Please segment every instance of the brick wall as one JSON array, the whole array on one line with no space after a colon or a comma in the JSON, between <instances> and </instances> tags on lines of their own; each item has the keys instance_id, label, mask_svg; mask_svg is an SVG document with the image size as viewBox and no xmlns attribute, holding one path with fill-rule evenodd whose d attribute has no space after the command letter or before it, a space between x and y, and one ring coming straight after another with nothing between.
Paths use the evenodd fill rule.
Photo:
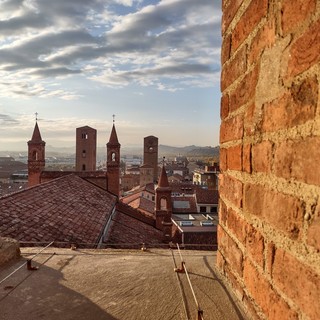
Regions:
<instances>
[{"instance_id":1,"label":"brick wall","mask_svg":"<svg viewBox=\"0 0 320 320\"><path fill-rule=\"evenodd\" d=\"M223 15L222 24L223 43L221 53L222 66L221 83L221 118L220 145L221 149L220 210L220 223L218 233L219 247L217 265L253 319L320 319L320 106L320 0L222 0Z\"/></svg>"}]
</instances>

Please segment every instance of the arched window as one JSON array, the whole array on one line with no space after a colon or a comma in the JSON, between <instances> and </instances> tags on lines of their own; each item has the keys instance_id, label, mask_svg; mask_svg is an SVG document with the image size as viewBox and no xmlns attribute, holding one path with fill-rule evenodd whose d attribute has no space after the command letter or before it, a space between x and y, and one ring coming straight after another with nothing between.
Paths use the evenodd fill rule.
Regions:
<instances>
[{"instance_id":1,"label":"arched window","mask_svg":"<svg viewBox=\"0 0 320 320\"><path fill-rule=\"evenodd\" d=\"M111 157L111 161L114 161L112 162L116 161L116 156L115 152L112 152Z\"/></svg>"},{"instance_id":2,"label":"arched window","mask_svg":"<svg viewBox=\"0 0 320 320\"><path fill-rule=\"evenodd\" d=\"M38 160L38 153L35 149L32 154L32 159L34 160Z\"/></svg>"},{"instance_id":3,"label":"arched window","mask_svg":"<svg viewBox=\"0 0 320 320\"><path fill-rule=\"evenodd\" d=\"M82 171L85 171L86 169L86 165L84 163L82 166Z\"/></svg>"},{"instance_id":4,"label":"arched window","mask_svg":"<svg viewBox=\"0 0 320 320\"><path fill-rule=\"evenodd\" d=\"M160 201L160 209L163 210L167 210L167 199L165 198L161 198Z\"/></svg>"}]
</instances>

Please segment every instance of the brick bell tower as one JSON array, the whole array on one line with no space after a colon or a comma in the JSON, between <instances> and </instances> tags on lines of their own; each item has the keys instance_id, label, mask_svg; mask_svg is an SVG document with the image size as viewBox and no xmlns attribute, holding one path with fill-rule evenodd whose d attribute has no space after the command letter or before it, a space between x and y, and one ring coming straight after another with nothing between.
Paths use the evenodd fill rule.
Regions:
<instances>
[{"instance_id":1,"label":"brick bell tower","mask_svg":"<svg viewBox=\"0 0 320 320\"><path fill-rule=\"evenodd\" d=\"M37 122L37 117L36 122L31 140L28 143L28 186L30 187L41 183L40 178L41 173L45 167L45 141L42 140L39 128Z\"/></svg>"},{"instance_id":2,"label":"brick bell tower","mask_svg":"<svg viewBox=\"0 0 320 320\"><path fill-rule=\"evenodd\" d=\"M164 162L162 167L159 181L158 186L156 189L155 203L156 219L156 228L162 230L165 240L170 241L172 232L172 223L171 219L172 215L172 203L171 194L172 190L169 184L164 164Z\"/></svg>"},{"instance_id":3,"label":"brick bell tower","mask_svg":"<svg viewBox=\"0 0 320 320\"><path fill-rule=\"evenodd\" d=\"M107 185L108 191L118 196L120 195L120 149L121 145L118 141L118 139L115 127L115 121L113 118L113 125L109 141L106 146L107 146Z\"/></svg>"},{"instance_id":4,"label":"brick bell tower","mask_svg":"<svg viewBox=\"0 0 320 320\"><path fill-rule=\"evenodd\" d=\"M153 182L157 182L158 178L158 138L154 136L149 136L144 138L144 157L143 162L144 160L144 165L150 165L153 169Z\"/></svg>"}]
</instances>

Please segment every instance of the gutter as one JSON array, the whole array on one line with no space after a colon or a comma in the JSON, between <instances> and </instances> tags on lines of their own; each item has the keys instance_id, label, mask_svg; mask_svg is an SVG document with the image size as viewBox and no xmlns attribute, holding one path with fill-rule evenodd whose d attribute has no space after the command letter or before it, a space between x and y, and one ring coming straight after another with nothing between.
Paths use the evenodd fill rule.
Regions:
<instances>
[{"instance_id":1,"label":"gutter","mask_svg":"<svg viewBox=\"0 0 320 320\"><path fill-rule=\"evenodd\" d=\"M115 203L115 204L110 215L108 219L101 235L98 242L97 248L100 249L103 242L103 240L107 234L111 225L112 219L114 216L116 212L116 204L118 203Z\"/></svg>"}]
</instances>

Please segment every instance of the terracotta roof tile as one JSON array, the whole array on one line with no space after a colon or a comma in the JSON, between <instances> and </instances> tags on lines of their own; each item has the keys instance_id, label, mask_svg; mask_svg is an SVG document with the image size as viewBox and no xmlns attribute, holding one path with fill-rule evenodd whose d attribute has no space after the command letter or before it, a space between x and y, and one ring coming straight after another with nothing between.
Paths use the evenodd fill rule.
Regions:
<instances>
[{"instance_id":1,"label":"terracotta roof tile","mask_svg":"<svg viewBox=\"0 0 320 320\"><path fill-rule=\"evenodd\" d=\"M219 194L218 190L211 190L199 188L197 188L196 193L196 199L198 204L218 204L219 200Z\"/></svg>"},{"instance_id":2,"label":"terracotta roof tile","mask_svg":"<svg viewBox=\"0 0 320 320\"><path fill-rule=\"evenodd\" d=\"M11 195L0 198L0 235L14 238L20 241L48 241L86 243L96 243L99 239L102 230L116 202L116 197L104 190L94 185L75 175L71 174L33 187Z\"/></svg>"}]
</instances>

